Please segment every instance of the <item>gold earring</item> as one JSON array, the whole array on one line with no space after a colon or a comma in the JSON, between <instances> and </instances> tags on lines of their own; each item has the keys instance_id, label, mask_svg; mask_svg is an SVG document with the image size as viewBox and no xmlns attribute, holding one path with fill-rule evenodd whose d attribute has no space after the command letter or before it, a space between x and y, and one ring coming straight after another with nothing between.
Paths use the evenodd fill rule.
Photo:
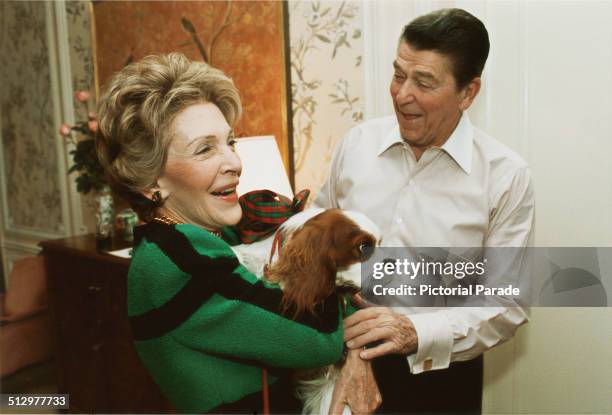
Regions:
<instances>
[{"instance_id":1,"label":"gold earring","mask_svg":"<svg viewBox=\"0 0 612 415\"><path fill-rule=\"evenodd\" d=\"M152 196L152 200L156 205L160 205L162 201L162 196L160 191L155 191Z\"/></svg>"}]
</instances>

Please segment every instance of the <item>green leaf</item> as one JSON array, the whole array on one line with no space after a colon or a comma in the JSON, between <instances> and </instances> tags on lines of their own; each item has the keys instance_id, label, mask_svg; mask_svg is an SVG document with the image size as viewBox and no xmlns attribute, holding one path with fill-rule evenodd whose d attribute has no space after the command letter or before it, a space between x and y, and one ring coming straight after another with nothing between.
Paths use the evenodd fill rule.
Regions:
<instances>
[{"instance_id":1,"label":"green leaf","mask_svg":"<svg viewBox=\"0 0 612 415\"><path fill-rule=\"evenodd\" d=\"M316 37L320 40L326 43L331 43L331 40L327 37L323 35L317 34L316 33Z\"/></svg>"}]
</instances>

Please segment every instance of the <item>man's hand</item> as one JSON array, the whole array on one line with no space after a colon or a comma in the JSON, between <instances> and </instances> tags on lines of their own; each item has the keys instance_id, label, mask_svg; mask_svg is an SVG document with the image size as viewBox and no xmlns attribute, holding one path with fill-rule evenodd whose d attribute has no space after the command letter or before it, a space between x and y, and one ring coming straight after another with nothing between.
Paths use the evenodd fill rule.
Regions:
<instances>
[{"instance_id":1,"label":"man's hand","mask_svg":"<svg viewBox=\"0 0 612 415\"><path fill-rule=\"evenodd\" d=\"M370 307L356 312L344 320L344 339L350 349L358 349L368 344L378 341L384 342L373 348L361 351L360 356L364 359L371 359L389 354L400 354L407 355L417 351L418 340L415 328L409 318L385 307Z\"/></svg>"},{"instance_id":2,"label":"man's hand","mask_svg":"<svg viewBox=\"0 0 612 415\"><path fill-rule=\"evenodd\" d=\"M382 402L381 394L379 392L370 362L365 361L360 358L358 350L350 350L345 363L341 370L340 375L335 384L330 407L329 414L339 415L343 413L345 405L349 406L353 414L371 414L379 407Z\"/></svg>"}]
</instances>

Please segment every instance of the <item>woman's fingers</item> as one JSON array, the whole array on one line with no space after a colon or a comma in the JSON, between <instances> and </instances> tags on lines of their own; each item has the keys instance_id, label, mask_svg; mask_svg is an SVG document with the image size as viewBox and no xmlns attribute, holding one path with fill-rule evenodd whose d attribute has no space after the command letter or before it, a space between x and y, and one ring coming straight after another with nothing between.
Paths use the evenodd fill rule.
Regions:
<instances>
[{"instance_id":1,"label":"woman's fingers","mask_svg":"<svg viewBox=\"0 0 612 415\"><path fill-rule=\"evenodd\" d=\"M343 413L344 409L347 404L346 399L346 395L344 394L340 395L339 393L337 397L336 396L336 389L335 387L334 392L334 393L328 414L329 415L340 415Z\"/></svg>"},{"instance_id":2,"label":"woman's fingers","mask_svg":"<svg viewBox=\"0 0 612 415\"><path fill-rule=\"evenodd\" d=\"M364 306L364 301L360 293L357 293L353 295L351 299L351 304L356 307L361 308L365 307Z\"/></svg>"},{"instance_id":3,"label":"woman's fingers","mask_svg":"<svg viewBox=\"0 0 612 415\"><path fill-rule=\"evenodd\" d=\"M338 387L343 384L342 393L346 396L341 405L333 402L332 407L335 409L329 413L340 414L344 409L344 404L349 406L353 414L370 414L379 406L382 400L373 372L370 362L365 361L359 357L359 350L350 350L335 386L334 395Z\"/></svg>"}]
</instances>

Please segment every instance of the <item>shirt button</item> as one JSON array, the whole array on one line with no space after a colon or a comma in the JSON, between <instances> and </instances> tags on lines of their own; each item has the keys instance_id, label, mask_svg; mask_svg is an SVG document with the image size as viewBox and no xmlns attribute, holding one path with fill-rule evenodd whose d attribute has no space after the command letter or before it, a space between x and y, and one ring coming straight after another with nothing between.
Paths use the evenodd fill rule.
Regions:
<instances>
[{"instance_id":1,"label":"shirt button","mask_svg":"<svg viewBox=\"0 0 612 415\"><path fill-rule=\"evenodd\" d=\"M399 217L395 219L396 223L402 223L403 221L403 219Z\"/></svg>"},{"instance_id":2,"label":"shirt button","mask_svg":"<svg viewBox=\"0 0 612 415\"><path fill-rule=\"evenodd\" d=\"M415 180L411 179L408 181L408 185L413 185L414 183L414 181Z\"/></svg>"}]
</instances>

